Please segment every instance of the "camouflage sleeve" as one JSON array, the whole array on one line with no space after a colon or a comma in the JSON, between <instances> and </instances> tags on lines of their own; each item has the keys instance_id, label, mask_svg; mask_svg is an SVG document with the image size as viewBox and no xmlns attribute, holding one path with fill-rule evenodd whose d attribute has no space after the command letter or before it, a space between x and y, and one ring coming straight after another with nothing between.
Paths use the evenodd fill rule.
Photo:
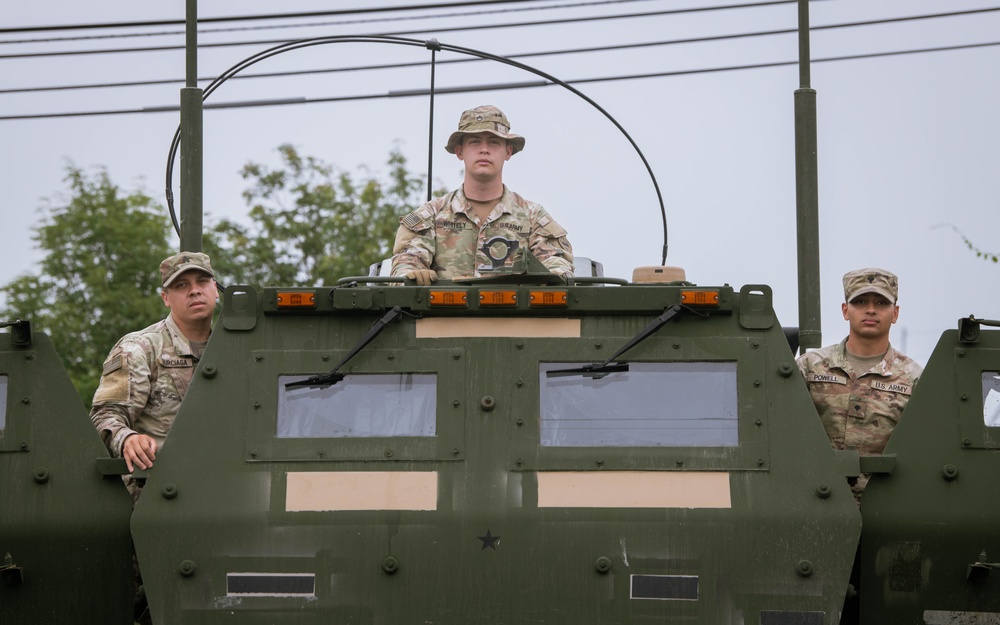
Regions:
<instances>
[{"instance_id":1,"label":"camouflage sleeve","mask_svg":"<svg viewBox=\"0 0 1000 625\"><path fill-rule=\"evenodd\" d=\"M124 439L137 432L133 429L139 415L145 406L150 392L150 360L153 356L135 342L122 341L112 351L104 363L100 382L94 397L90 415L91 420L113 457L121 457Z\"/></svg>"},{"instance_id":2,"label":"camouflage sleeve","mask_svg":"<svg viewBox=\"0 0 1000 625\"><path fill-rule=\"evenodd\" d=\"M433 213L426 205L401 218L393 249L391 276L402 276L411 271L419 269L432 269L436 246Z\"/></svg>"},{"instance_id":3,"label":"camouflage sleeve","mask_svg":"<svg viewBox=\"0 0 1000 625\"><path fill-rule=\"evenodd\" d=\"M532 252L551 272L566 277L571 277L574 273L572 247L567 237L567 232L539 206L539 214L535 226L532 231L529 245Z\"/></svg>"}]
</instances>

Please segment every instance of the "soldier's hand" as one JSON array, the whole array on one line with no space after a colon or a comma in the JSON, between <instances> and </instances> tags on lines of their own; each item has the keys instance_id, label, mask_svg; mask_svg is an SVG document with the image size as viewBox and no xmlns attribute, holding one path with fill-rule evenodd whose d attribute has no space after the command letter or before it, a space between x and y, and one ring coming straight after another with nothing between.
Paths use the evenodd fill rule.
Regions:
<instances>
[{"instance_id":1,"label":"soldier's hand","mask_svg":"<svg viewBox=\"0 0 1000 625\"><path fill-rule=\"evenodd\" d=\"M126 462L129 472L134 471L134 466L138 466L140 469L145 470L151 467L155 458L156 446L156 442L152 437L142 434L132 434L127 437L123 444L122 455Z\"/></svg>"},{"instance_id":2,"label":"soldier's hand","mask_svg":"<svg viewBox=\"0 0 1000 625\"><path fill-rule=\"evenodd\" d=\"M428 286L437 280L437 274L434 270L426 269L421 269L417 270L414 270L404 275L404 277L416 281L419 286Z\"/></svg>"}]
</instances>

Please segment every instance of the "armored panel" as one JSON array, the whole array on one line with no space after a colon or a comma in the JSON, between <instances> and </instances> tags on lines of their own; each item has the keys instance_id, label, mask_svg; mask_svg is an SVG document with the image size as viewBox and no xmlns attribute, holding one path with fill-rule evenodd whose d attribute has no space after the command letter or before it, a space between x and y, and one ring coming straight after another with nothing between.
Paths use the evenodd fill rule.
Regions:
<instances>
[{"instance_id":1,"label":"armored panel","mask_svg":"<svg viewBox=\"0 0 1000 625\"><path fill-rule=\"evenodd\" d=\"M355 285L296 292L310 307L282 308L282 289L265 289L239 311L240 324L219 323L134 516L135 537L156 622L179 623L583 623L659 621L698 623L832 623L840 608L860 530L860 517L770 305L769 291L756 285L743 296L724 286L691 292L674 285L538 287L496 284L379 287Z\"/></svg>"},{"instance_id":2,"label":"armored panel","mask_svg":"<svg viewBox=\"0 0 1000 625\"><path fill-rule=\"evenodd\" d=\"M984 329L976 342L964 343L958 331L945 332L936 347L885 450L896 457L893 473L875 475L867 488L861 504L865 530L861 544L861 609L863 622L978 623L1000 620L1000 582L996 562L1000 560L1000 499L996 498L1000 461L1000 424L994 420L998 373L1000 369L1000 331Z\"/></svg>"},{"instance_id":3,"label":"armored panel","mask_svg":"<svg viewBox=\"0 0 1000 625\"><path fill-rule=\"evenodd\" d=\"M0 494L0 621L13 624L82 624L108 625L132 623L132 563L129 530L131 505L129 497L118 475L105 477L97 466L109 456L46 334L38 333L14 346L9 333L0 333L0 473L5 481Z\"/></svg>"}]
</instances>

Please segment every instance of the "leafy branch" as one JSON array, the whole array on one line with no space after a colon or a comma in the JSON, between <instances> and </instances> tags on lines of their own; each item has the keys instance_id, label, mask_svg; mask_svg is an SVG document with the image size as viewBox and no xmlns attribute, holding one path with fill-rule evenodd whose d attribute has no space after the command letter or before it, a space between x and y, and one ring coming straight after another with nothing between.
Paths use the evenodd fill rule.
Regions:
<instances>
[{"instance_id":1,"label":"leafy branch","mask_svg":"<svg viewBox=\"0 0 1000 625\"><path fill-rule=\"evenodd\" d=\"M1000 262L1000 254L983 251L979 248L960 230L954 224L939 224L933 228L949 227L957 234L961 237L967 247L979 258L996 263Z\"/></svg>"}]
</instances>

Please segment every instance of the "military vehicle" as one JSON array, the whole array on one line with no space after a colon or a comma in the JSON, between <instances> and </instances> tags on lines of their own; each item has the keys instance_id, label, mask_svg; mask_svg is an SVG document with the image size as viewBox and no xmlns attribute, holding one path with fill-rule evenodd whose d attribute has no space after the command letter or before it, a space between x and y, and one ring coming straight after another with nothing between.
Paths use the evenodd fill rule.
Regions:
<instances>
[{"instance_id":1,"label":"military vehicle","mask_svg":"<svg viewBox=\"0 0 1000 625\"><path fill-rule=\"evenodd\" d=\"M586 262L580 276L563 281L539 270L529 253L509 247L489 252L499 268L490 276L423 287L376 275L353 276L320 288L230 286L223 292L223 311L180 412L130 520L122 460L109 458L46 337L19 320L0 335L0 622L24 624L131 623L131 534L154 624L564 624L687 623L708 625L975 624L1000 622L1000 508L994 483L1000 468L1000 323L969 317L942 335L883 457L832 451L794 360L795 343L819 343L811 321L790 341L774 313L769 285L696 285L664 267L640 270L629 280L605 277ZM859 510L845 479L863 472L874 474ZM848 582L857 556L861 579L858 596ZM806 158L800 195L814 194ZM809 137L808 88L802 88L804 133ZM858 605L858 615L841 615L845 603Z\"/></svg>"}]
</instances>

